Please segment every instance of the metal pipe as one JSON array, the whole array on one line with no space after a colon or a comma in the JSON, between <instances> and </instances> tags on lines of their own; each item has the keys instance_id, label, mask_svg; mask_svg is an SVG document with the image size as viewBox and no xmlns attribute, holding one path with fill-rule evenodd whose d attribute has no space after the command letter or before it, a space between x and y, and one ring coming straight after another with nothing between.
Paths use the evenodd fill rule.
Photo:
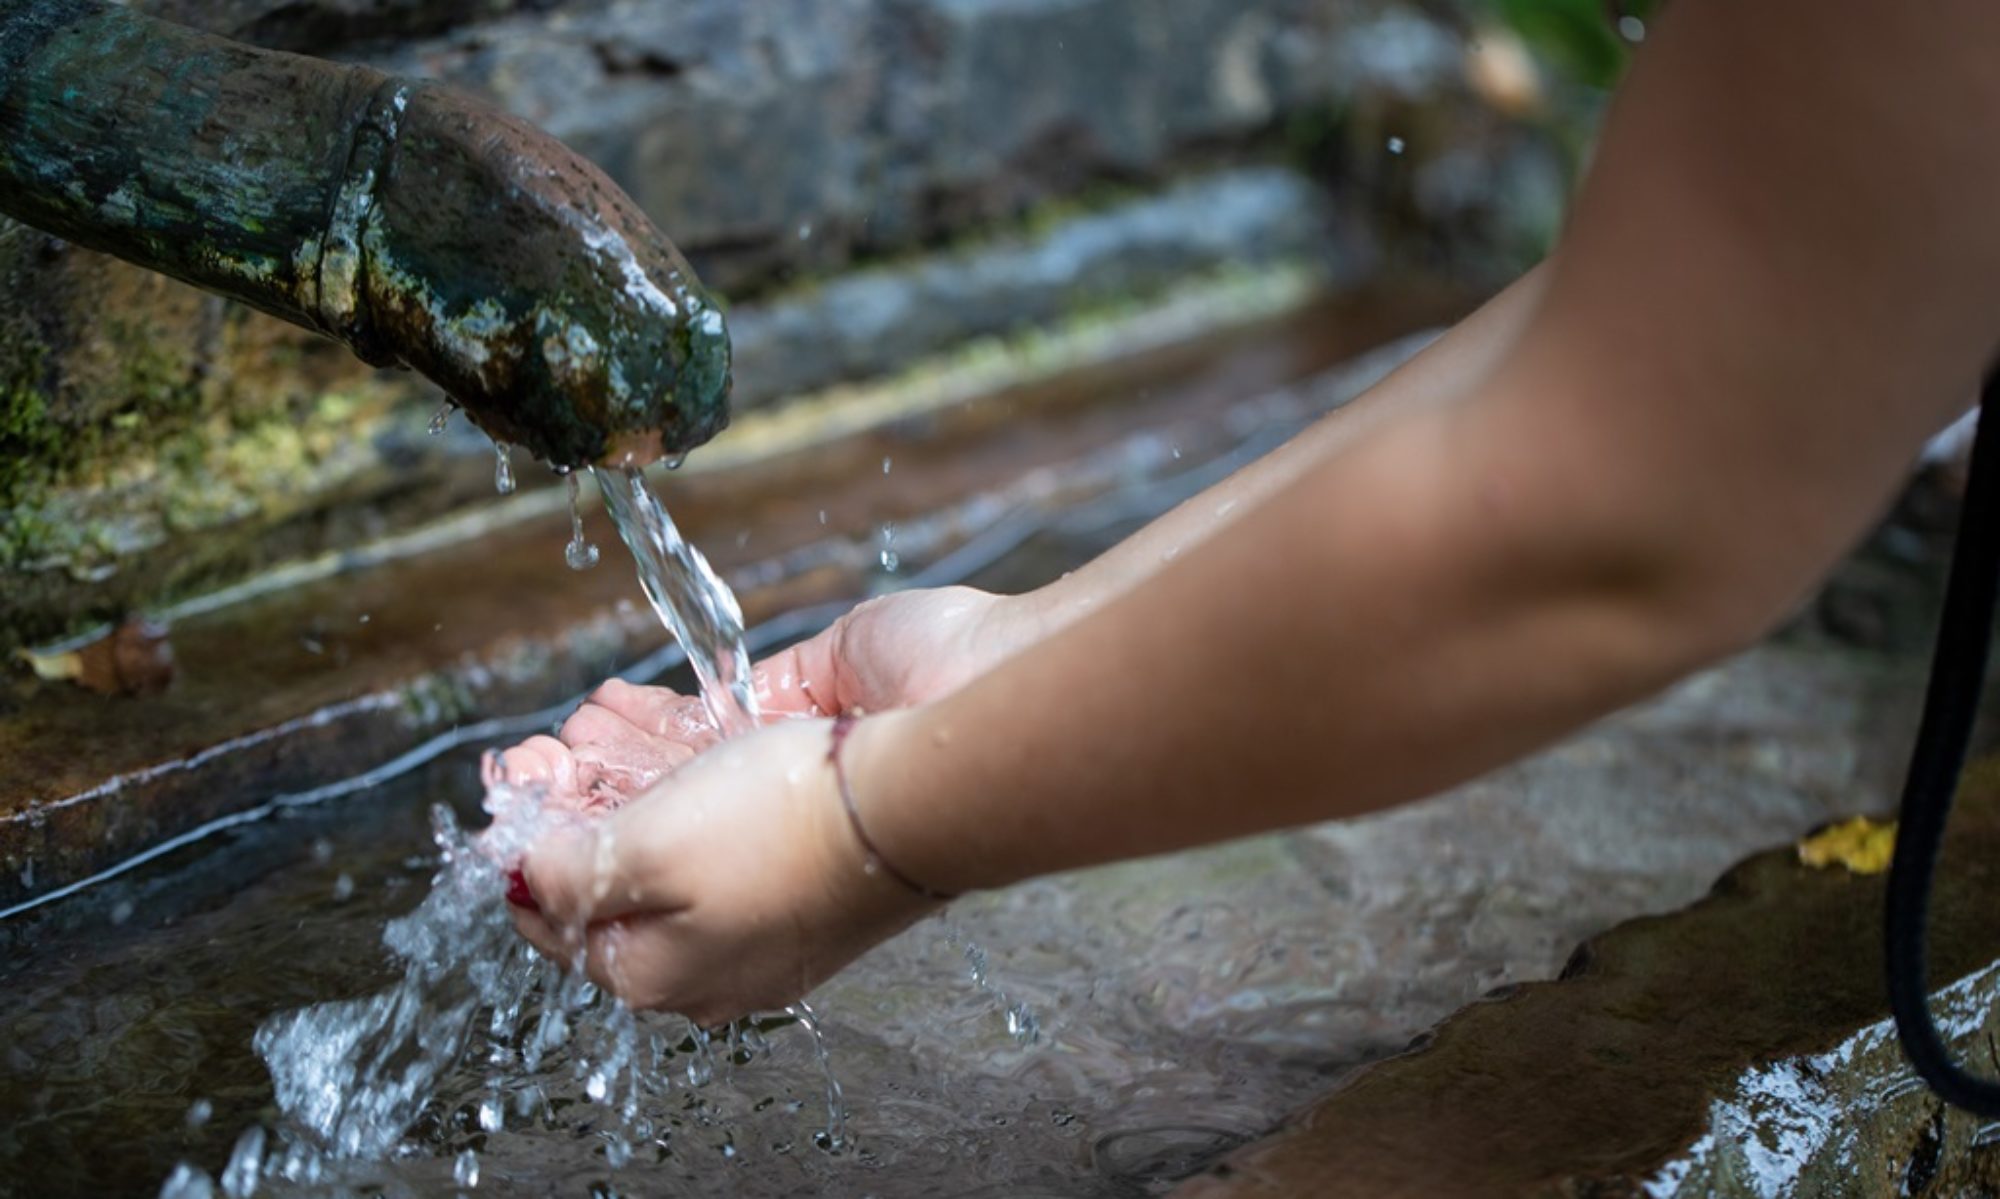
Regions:
<instances>
[{"instance_id":1,"label":"metal pipe","mask_svg":"<svg viewBox=\"0 0 2000 1199\"><path fill-rule=\"evenodd\" d=\"M135 13L105 0L0 0L0 211L35 227L232 298L340 341L369 363L409 367L432 379L488 433L556 465L639 464L701 444L726 424L730 345L721 315L680 253L600 170L540 130L447 89L370 69L258 49Z\"/></svg>"}]
</instances>

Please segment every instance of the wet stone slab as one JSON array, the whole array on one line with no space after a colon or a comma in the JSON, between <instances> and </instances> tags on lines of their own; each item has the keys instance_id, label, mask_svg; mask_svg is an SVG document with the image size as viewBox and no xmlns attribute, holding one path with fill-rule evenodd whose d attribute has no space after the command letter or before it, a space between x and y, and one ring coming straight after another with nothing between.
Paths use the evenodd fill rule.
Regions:
<instances>
[{"instance_id":1,"label":"wet stone slab","mask_svg":"<svg viewBox=\"0 0 2000 1199\"><path fill-rule=\"evenodd\" d=\"M1174 1193L1187 1199L1263 1196L1855 1196L1992 1194L2000 1179L1992 1127L1942 1106L1911 1073L1897 1045L1880 976L1883 879L1803 866L1789 846L1754 857L1731 870L1700 903L1671 915L1633 920L1582 944L1557 982L1502 987L1456 1014L1406 1053L1361 1072L1278 1134L1234 1154ZM1934 1009L1954 1052L1975 1071L1995 1072L2000 933L1990 915L2000 876L2000 762L1976 767L1952 826L1932 911ZM1717 842L1675 819L1703 792L1713 821L1738 797L1750 800L1733 818L1771 833L1806 812L1778 798L1791 787L1839 789L1874 774L1826 740L1788 762L1774 753L1797 745L1785 737L1764 740L1763 762L1734 787L1718 777L1690 778L1686 789L1606 789L1626 865L1616 877L1640 888L1650 859L1655 886L1692 863L1698 842ZM1760 654L1696 686L1716 694L1723 680L1776 682L1795 668ZM1615 802L1620 792L1656 798L1662 816L1648 819ZM1585 874L1574 900L1604 910L1618 903L1590 893ZM1515 890L1552 899L1561 888L1542 882ZM1881 734L1852 726L1856 744L1882 746ZM1793 696L1836 697L1841 688L1810 687ZM1739 721L1725 717L1708 731L1727 734ZM1779 700L1784 686L1755 688Z\"/></svg>"}]
</instances>

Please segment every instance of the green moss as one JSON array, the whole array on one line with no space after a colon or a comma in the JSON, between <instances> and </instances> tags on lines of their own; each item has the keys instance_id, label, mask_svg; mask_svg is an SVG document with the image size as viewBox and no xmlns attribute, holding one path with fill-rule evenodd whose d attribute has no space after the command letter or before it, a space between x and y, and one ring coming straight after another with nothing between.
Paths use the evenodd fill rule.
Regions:
<instances>
[{"instance_id":1,"label":"green moss","mask_svg":"<svg viewBox=\"0 0 2000 1199\"><path fill-rule=\"evenodd\" d=\"M63 452L63 430L51 413L43 383L45 353L39 343L19 334L0 338L0 562L13 560L5 547L28 533L14 526L26 523L23 507L48 481L50 466Z\"/></svg>"}]
</instances>

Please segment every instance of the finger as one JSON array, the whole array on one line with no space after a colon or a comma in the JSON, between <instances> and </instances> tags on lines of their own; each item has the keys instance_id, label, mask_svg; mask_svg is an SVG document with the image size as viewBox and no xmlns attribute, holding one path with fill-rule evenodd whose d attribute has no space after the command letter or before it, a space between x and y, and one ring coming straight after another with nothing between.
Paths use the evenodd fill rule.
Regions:
<instances>
[{"instance_id":1,"label":"finger","mask_svg":"<svg viewBox=\"0 0 2000 1199\"><path fill-rule=\"evenodd\" d=\"M641 730L616 711L592 701L586 701L564 723L558 733L559 740L572 748L595 742L616 742L633 740L643 736Z\"/></svg>"},{"instance_id":2,"label":"finger","mask_svg":"<svg viewBox=\"0 0 2000 1199\"><path fill-rule=\"evenodd\" d=\"M580 778L589 775L593 781L587 797L600 804L622 804L636 797L695 756L695 749L681 743L648 737L643 743L632 745L589 744L575 750Z\"/></svg>"},{"instance_id":3,"label":"finger","mask_svg":"<svg viewBox=\"0 0 2000 1199\"><path fill-rule=\"evenodd\" d=\"M575 782L575 765L569 748L553 737L537 735L507 751L499 758L505 782L515 786L529 786L540 783L557 790L572 790Z\"/></svg>"},{"instance_id":4,"label":"finger","mask_svg":"<svg viewBox=\"0 0 2000 1199\"><path fill-rule=\"evenodd\" d=\"M583 949L583 971L593 982L631 1007L641 1010L660 1009L678 1010L690 982L683 958L673 934L670 915L656 913L629 916L592 925L586 932Z\"/></svg>"},{"instance_id":5,"label":"finger","mask_svg":"<svg viewBox=\"0 0 2000 1199\"><path fill-rule=\"evenodd\" d=\"M841 709L839 680L834 651L840 637L835 628L829 628L814 637L773 654L753 669L753 681L762 711L768 716L801 716L814 717L838 714Z\"/></svg>"},{"instance_id":6,"label":"finger","mask_svg":"<svg viewBox=\"0 0 2000 1199\"><path fill-rule=\"evenodd\" d=\"M668 688L639 686L615 678L606 681L589 697L589 702L616 714L641 731L686 741L698 733L712 734L706 711L698 697L682 695Z\"/></svg>"},{"instance_id":7,"label":"finger","mask_svg":"<svg viewBox=\"0 0 2000 1199\"><path fill-rule=\"evenodd\" d=\"M574 939L566 937L541 914L522 907L510 906L509 911L517 932L544 956L566 968L574 961Z\"/></svg>"},{"instance_id":8,"label":"finger","mask_svg":"<svg viewBox=\"0 0 2000 1199\"><path fill-rule=\"evenodd\" d=\"M638 911L681 907L665 866L665 854L654 851L655 831L663 822L650 810L661 794L655 791L645 800L627 806L598 821L579 828L560 829L532 845L521 865L525 881L548 921L557 928L582 928L598 921ZM636 813L643 819L627 819Z\"/></svg>"}]
</instances>

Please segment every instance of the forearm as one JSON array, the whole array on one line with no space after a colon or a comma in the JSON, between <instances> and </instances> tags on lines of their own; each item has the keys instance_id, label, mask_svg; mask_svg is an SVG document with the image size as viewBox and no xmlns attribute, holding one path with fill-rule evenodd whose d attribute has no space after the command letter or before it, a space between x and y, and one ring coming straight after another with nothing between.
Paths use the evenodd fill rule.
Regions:
<instances>
[{"instance_id":1,"label":"forearm","mask_svg":"<svg viewBox=\"0 0 2000 1199\"><path fill-rule=\"evenodd\" d=\"M950 697L857 733L855 775L871 829L903 870L943 890L1000 885L1023 877L1366 811L1424 795L1497 765L1644 694L1736 642L1739 631L1682 622L1642 571L1601 570L1598 547L1543 537L1535 518L1492 503L1488 452L1465 433L1464 414L1448 404L1381 421L1328 468L1308 473L1244 517L1230 537L1209 539L1137 588Z\"/></svg>"},{"instance_id":2,"label":"forearm","mask_svg":"<svg viewBox=\"0 0 2000 1199\"><path fill-rule=\"evenodd\" d=\"M1095 606L1116 598L1352 443L1376 425L1383 415L1458 398L1488 373L1514 343L1540 301L1549 267L1546 263L1529 271L1350 403L1324 417L1286 443L1155 520L1091 562L1012 604L1015 618L1034 624L1040 635L1052 634Z\"/></svg>"}]
</instances>

